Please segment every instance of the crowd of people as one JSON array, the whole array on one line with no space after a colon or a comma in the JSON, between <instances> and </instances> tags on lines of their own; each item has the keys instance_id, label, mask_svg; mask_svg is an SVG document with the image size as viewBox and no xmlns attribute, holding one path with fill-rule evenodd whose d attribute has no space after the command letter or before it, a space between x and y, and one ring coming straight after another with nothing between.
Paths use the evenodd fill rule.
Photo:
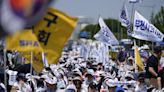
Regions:
<instances>
[{"instance_id":1,"label":"crowd of people","mask_svg":"<svg viewBox=\"0 0 164 92\"><path fill-rule=\"evenodd\" d=\"M88 40L81 40L81 41L73 43L70 48L62 52L61 56L59 60L58 64L51 64L43 69L40 73L37 73L29 71L29 73L21 72L10 69L12 68L8 68L4 71L8 74L8 86L5 85L2 79L0 82L0 92L7 92L5 91L14 92L164 92L164 58L161 57L162 49L158 46L154 47L154 52L150 55L149 53L141 55L143 64L144 62L145 70L140 72L135 64L135 60L133 55L128 55L124 49L120 49L119 53L117 55L116 59L113 59L109 54L109 50L108 46L102 43L96 41L96 42Z\"/></svg>"}]
</instances>

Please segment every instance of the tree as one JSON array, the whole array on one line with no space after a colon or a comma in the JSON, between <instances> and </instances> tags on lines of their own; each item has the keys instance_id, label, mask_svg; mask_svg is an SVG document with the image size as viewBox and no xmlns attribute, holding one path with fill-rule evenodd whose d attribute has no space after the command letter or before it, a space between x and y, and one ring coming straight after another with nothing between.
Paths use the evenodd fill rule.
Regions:
<instances>
[{"instance_id":1,"label":"tree","mask_svg":"<svg viewBox=\"0 0 164 92\"><path fill-rule=\"evenodd\" d=\"M110 19L105 19L104 21L109 28L116 37L118 39L123 38L127 38L127 33L126 28L122 27L121 28L121 23L117 20L116 19L112 19L108 18ZM83 29L80 31L85 31L90 33L90 37L88 38L93 39L94 39L94 35L100 30L100 28L99 24L92 24L88 25ZM121 38L121 34L122 32L122 36Z\"/></svg>"},{"instance_id":2,"label":"tree","mask_svg":"<svg viewBox=\"0 0 164 92\"><path fill-rule=\"evenodd\" d=\"M163 5L158 13L154 15L155 14L152 14L151 21L151 23L155 25L163 34L164 32L164 8Z\"/></svg>"}]
</instances>

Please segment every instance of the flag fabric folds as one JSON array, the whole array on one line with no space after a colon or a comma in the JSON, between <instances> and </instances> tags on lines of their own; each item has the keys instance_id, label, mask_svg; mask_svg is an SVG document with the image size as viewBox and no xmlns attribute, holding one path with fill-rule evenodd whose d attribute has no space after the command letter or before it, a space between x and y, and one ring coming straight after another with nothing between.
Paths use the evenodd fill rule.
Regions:
<instances>
[{"instance_id":1,"label":"flag fabric folds","mask_svg":"<svg viewBox=\"0 0 164 92\"><path fill-rule=\"evenodd\" d=\"M30 51L35 52L42 52L43 50L40 45L38 41L36 36L34 35L36 34L33 34L32 30L28 29L30 30L26 30L19 32L15 33L14 35L8 36L6 38L6 49L9 50L14 50L22 52L32 52Z\"/></svg>"},{"instance_id":2,"label":"flag fabric folds","mask_svg":"<svg viewBox=\"0 0 164 92\"><path fill-rule=\"evenodd\" d=\"M139 69L137 70L142 71L144 71L144 65L142 61L141 62L141 57L137 46L135 42L134 41L135 51L135 62Z\"/></svg>"},{"instance_id":3,"label":"flag fabric folds","mask_svg":"<svg viewBox=\"0 0 164 92\"><path fill-rule=\"evenodd\" d=\"M50 8L49 8L45 16L38 24L34 26L33 30L35 34L38 39L39 42L45 53L49 64L56 63L57 63L63 48L65 44L68 40L75 28L77 23L77 18L75 18L71 17L60 11L56 9Z\"/></svg>"},{"instance_id":4,"label":"flag fabric folds","mask_svg":"<svg viewBox=\"0 0 164 92\"><path fill-rule=\"evenodd\" d=\"M110 30L101 17L99 19L100 31L95 34L94 37L96 40L100 41L109 45L118 45L119 43L115 36L114 35Z\"/></svg>"},{"instance_id":5,"label":"flag fabric folds","mask_svg":"<svg viewBox=\"0 0 164 92\"><path fill-rule=\"evenodd\" d=\"M77 18L73 18L58 10L57 9L49 8L44 18L35 26L34 26L32 30L26 30L22 32L19 32L12 36L10 36L6 38L6 49L10 50L14 50L22 52L35 52L38 54L33 56L34 59L33 66L36 71L40 71L44 67L44 63L47 67L49 63L50 64L54 64L57 63L63 48L65 44L68 40L75 28L77 23ZM43 52L44 54L44 55L42 54ZM42 61L43 58L43 63ZM38 62L36 61L39 60ZM47 63L48 60L48 64Z\"/></svg>"},{"instance_id":6,"label":"flag fabric folds","mask_svg":"<svg viewBox=\"0 0 164 92\"><path fill-rule=\"evenodd\" d=\"M126 27L131 24L130 23L130 22L127 9L125 3L124 3L122 8L120 12L119 19L121 23L122 26Z\"/></svg>"},{"instance_id":7,"label":"flag fabric folds","mask_svg":"<svg viewBox=\"0 0 164 92\"><path fill-rule=\"evenodd\" d=\"M32 61L32 65L34 69L37 73L41 72L45 66L44 67L44 63L42 57L42 53L40 52L20 52L24 59L24 61L26 64L31 63L31 57L33 62Z\"/></svg>"},{"instance_id":8,"label":"flag fabric folds","mask_svg":"<svg viewBox=\"0 0 164 92\"><path fill-rule=\"evenodd\" d=\"M135 12L134 19L133 28L134 34L133 32L132 37L143 40L157 42L162 41L164 36L163 33L162 33L152 24L147 21L149 20L147 20L140 14L136 11Z\"/></svg>"},{"instance_id":9,"label":"flag fabric folds","mask_svg":"<svg viewBox=\"0 0 164 92\"><path fill-rule=\"evenodd\" d=\"M20 31L19 31L15 33L15 34L11 36L7 36L6 39L6 49L8 50L12 50L19 51L25 60L25 63L32 63L30 62L32 57L33 61L33 64L32 64L36 72L41 72L44 66L42 61L41 52L43 52L43 50L40 45L37 39L37 38L31 29L28 30ZM31 56L31 51L34 54L32 55Z\"/></svg>"},{"instance_id":10,"label":"flag fabric folds","mask_svg":"<svg viewBox=\"0 0 164 92\"><path fill-rule=\"evenodd\" d=\"M131 36L132 33L131 28L132 24L131 26L130 19L129 18L127 9L125 3L124 3L119 15L119 19L121 23L121 25L127 28L127 35L130 36Z\"/></svg>"}]
</instances>

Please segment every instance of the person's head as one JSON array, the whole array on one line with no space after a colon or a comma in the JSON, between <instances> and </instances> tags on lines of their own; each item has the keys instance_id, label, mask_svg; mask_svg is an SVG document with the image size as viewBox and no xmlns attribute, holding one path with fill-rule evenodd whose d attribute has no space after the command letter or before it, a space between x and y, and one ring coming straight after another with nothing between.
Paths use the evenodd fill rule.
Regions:
<instances>
[{"instance_id":1,"label":"person's head","mask_svg":"<svg viewBox=\"0 0 164 92\"><path fill-rule=\"evenodd\" d=\"M17 80L19 83L25 83L27 81L26 76L24 73L20 73L19 75L18 73Z\"/></svg>"},{"instance_id":2,"label":"person's head","mask_svg":"<svg viewBox=\"0 0 164 92\"><path fill-rule=\"evenodd\" d=\"M90 62L89 60L86 64L86 67L89 68L92 66L91 60Z\"/></svg>"},{"instance_id":3,"label":"person's head","mask_svg":"<svg viewBox=\"0 0 164 92\"><path fill-rule=\"evenodd\" d=\"M79 69L75 69L74 71L73 69L73 77L79 76L77 77L82 77L82 74L80 70Z\"/></svg>"},{"instance_id":4,"label":"person's head","mask_svg":"<svg viewBox=\"0 0 164 92\"><path fill-rule=\"evenodd\" d=\"M154 46L154 52L157 56L157 58L160 58L162 54L162 50L160 46L156 46L155 48Z\"/></svg>"},{"instance_id":5,"label":"person's head","mask_svg":"<svg viewBox=\"0 0 164 92\"><path fill-rule=\"evenodd\" d=\"M97 87L96 83L92 82L91 82L88 87L88 92L96 92L97 91Z\"/></svg>"},{"instance_id":6,"label":"person's head","mask_svg":"<svg viewBox=\"0 0 164 92\"><path fill-rule=\"evenodd\" d=\"M125 51L120 51L117 56L118 61L121 62L125 62L127 55Z\"/></svg>"},{"instance_id":7,"label":"person's head","mask_svg":"<svg viewBox=\"0 0 164 92\"><path fill-rule=\"evenodd\" d=\"M133 65L134 61L135 60L131 57L128 58L128 63L131 65Z\"/></svg>"},{"instance_id":8,"label":"person's head","mask_svg":"<svg viewBox=\"0 0 164 92\"><path fill-rule=\"evenodd\" d=\"M51 77L46 77L45 80L46 84L49 89L53 89L56 90L57 88L57 78L56 77L50 78Z\"/></svg>"},{"instance_id":9,"label":"person's head","mask_svg":"<svg viewBox=\"0 0 164 92\"><path fill-rule=\"evenodd\" d=\"M100 70L103 68L103 63L99 62L101 63L98 63L97 67L99 71Z\"/></svg>"},{"instance_id":10,"label":"person's head","mask_svg":"<svg viewBox=\"0 0 164 92\"><path fill-rule=\"evenodd\" d=\"M82 85L82 78L80 77L76 77L74 78L73 79L73 83L76 87L77 90L80 90Z\"/></svg>"},{"instance_id":11,"label":"person's head","mask_svg":"<svg viewBox=\"0 0 164 92\"><path fill-rule=\"evenodd\" d=\"M72 77L68 77L68 84L73 84L73 78Z\"/></svg>"},{"instance_id":12,"label":"person's head","mask_svg":"<svg viewBox=\"0 0 164 92\"><path fill-rule=\"evenodd\" d=\"M144 79L144 74L142 73L140 74L139 74L138 78L138 82L142 83L146 82L144 81L145 77Z\"/></svg>"},{"instance_id":13,"label":"person's head","mask_svg":"<svg viewBox=\"0 0 164 92\"><path fill-rule=\"evenodd\" d=\"M94 78L94 71L92 69L88 69L87 71L86 78L89 80L87 81L92 81Z\"/></svg>"},{"instance_id":14,"label":"person's head","mask_svg":"<svg viewBox=\"0 0 164 92\"><path fill-rule=\"evenodd\" d=\"M125 75L125 79L128 81L130 81L134 79L134 76L130 73L132 72L127 72Z\"/></svg>"}]
</instances>

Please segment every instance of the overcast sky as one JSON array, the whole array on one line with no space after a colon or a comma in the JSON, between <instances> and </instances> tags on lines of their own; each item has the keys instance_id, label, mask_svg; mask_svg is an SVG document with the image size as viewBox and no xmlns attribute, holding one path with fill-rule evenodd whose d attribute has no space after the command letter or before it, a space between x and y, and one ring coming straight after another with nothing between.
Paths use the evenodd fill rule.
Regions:
<instances>
[{"instance_id":1,"label":"overcast sky","mask_svg":"<svg viewBox=\"0 0 164 92\"><path fill-rule=\"evenodd\" d=\"M82 16L94 18L96 21L99 15L100 15L104 18L113 18L118 19L118 15L123 5L123 2L125 1L126 3L127 8L129 13L129 16L131 16L132 6L132 4L130 4L129 5L128 0L61 0L57 0L57 2L53 3L52 6L63 11L72 16ZM141 13L146 19L150 19L150 16L153 10L156 14L158 12L161 6L164 6L164 0L144 0L142 1L144 2L135 4L135 9Z\"/></svg>"}]
</instances>

